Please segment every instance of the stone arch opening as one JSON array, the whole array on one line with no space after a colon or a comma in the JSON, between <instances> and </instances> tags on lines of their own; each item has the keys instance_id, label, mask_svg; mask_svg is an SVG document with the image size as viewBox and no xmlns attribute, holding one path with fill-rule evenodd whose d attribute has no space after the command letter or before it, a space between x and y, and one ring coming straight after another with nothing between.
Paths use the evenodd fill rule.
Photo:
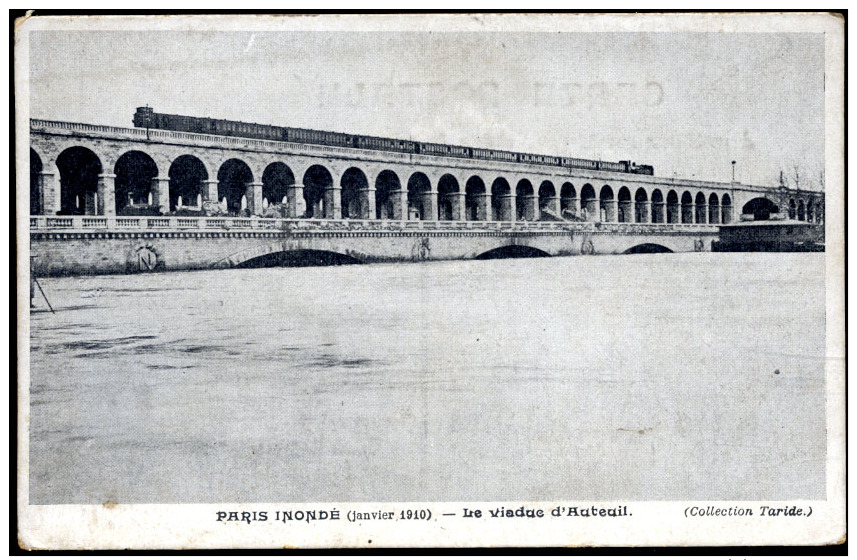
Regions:
<instances>
[{"instance_id":1,"label":"stone arch opening","mask_svg":"<svg viewBox=\"0 0 857 560\"><path fill-rule=\"evenodd\" d=\"M790 198L792 199L789 199L788 207L788 215L789 219L795 219L797 214L797 208L796 203L794 198Z\"/></svg>"},{"instance_id":2,"label":"stone arch opening","mask_svg":"<svg viewBox=\"0 0 857 560\"><path fill-rule=\"evenodd\" d=\"M353 167L346 170L341 179L341 210L342 218L351 219L368 219L368 207L364 209L361 200L361 192L365 192L369 187L368 179L361 169Z\"/></svg>"},{"instance_id":3,"label":"stone arch opening","mask_svg":"<svg viewBox=\"0 0 857 560\"><path fill-rule=\"evenodd\" d=\"M634 221L637 223L650 223L650 206L647 193L643 187L636 189L634 200Z\"/></svg>"},{"instance_id":4,"label":"stone arch opening","mask_svg":"<svg viewBox=\"0 0 857 560\"><path fill-rule=\"evenodd\" d=\"M617 207L612 188L608 185L604 185L600 192L600 204L601 222L615 222L617 218Z\"/></svg>"},{"instance_id":5,"label":"stone arch opening","mask_svg":"<svg viewBox=\"0 0 857 560\"><path fill-rule=\"evenodd\" d=\"M557 213L557 200L556 189L551 181L545 180L540 184L538 192L538 206L540 215L548 214L555 219L560 217Z\"/></svg>"},{"instance_id":6,"label":"stone arch opening","mask_svg":"<svg viewBox=\"0 0 857 560\"><path fill-rule=\"evenodd\" d=\"M703 192L698 192L695 199L695 223L701 224L705 224L708 222L707 215L707 201L705 196Z\"/></svg>"},{"instance_id":7,"label":"stone arch opening","mask_svg":"<svg viewBox=\"0 0 857 560\"><path fill-rule=\"evenodd\" d=\"M408 181L408 214L407 219L420 220L435 220L435 216L433 211L434 209L430 199L431 195L431 184L429 179L423 172L417 172L412 174Z\"/></svg>"},{"instance_id":8,"label":"stone arch opening","mask_svg":"<svg viewBox=\"0 0 857 560\"><path fill-rule=\"evenodd\" d=\"M667 196L667 223L676 224L681 222L681 209L676 191L670 190Z\"/></svg>"},{"instance_id":9,"label":"stone arch opening","mask_svg":"<svg viewBox=\"0 0 857 560\"><path fill-rule=\"evenodd\" d=\"M732 222L732 207L731 196L727 193L722 196L721 202L721 223L727 224Z\"/></svg>"},{"instance_id":10,"label":"stone arch opening","mask_svg":"<svg viewBox=\"0 0 857 560\"><path fill-rule=\"evenodd\" d=\"M457 179L453 176L449 174L445 174L438 180L438 220L461 220L459 198L459 184Z\"/></svg>"},{"instance_id":11,"label":"stone arch opening","mask_svg":"<svg viewBox=\"0 0 857 560\"><path fill-rule=\"evenodd\" d=\"M513 198L511 194L511 188L507 180L503 177L499 177L492 182L491 191L491 200L494 219L498 221L509 221L513 220L512 211Z\"/></svg>"},{"instance_id":12,"label":"stone arch opening","mask_svg":"<svg viewBox=\"0 0 857 560\"><path fill-rule=\"evenodd\" d=\"M719 196L715 193L711 193L708 200L708 211L709 223L714 224L719 224L721 220L721 214Z\"/></svg>"},{"instance_id":13,"label":"stone arch opening","mask_svg":"<svg viewBox=\"0 0 857 560\"><path fill-rule=\"evenodd\" d=\"M470 221L484 221L488 220L487 211L487 204L486 187L484 181L478 176L472 176L467 181L465 187L465 197L466 219Z\"/></svg>"},{"instance_id":14,"label":"stone arch opening","mask_svg":"<svg viewBox=\"0 0 857 560\"><path fill-rule=\"evenodd\" d=\"M132 213L141 206L151 206L150 200L152 193L152 180L158 176L158 170L155 161L147 154L141 151L129 151L119 157L114 167L115 181L115 208L117 214L122 213L127 209ZM176 208L171 200L171 209ZM196 204L196 198L190 204Z\"/></svg>"},{"instance_id":15,"label":"stone arch opening","mask_svg":"<svg viewBox=\"0 0 857 560\"><path fill-rule=\"evenodd\" d=\"M98 215L98 184L99 176L102 172L102 163L96 154L87 148L77 146L66 149L58 156L56 164L60 175L60 187L61 207L60 214L67 215Z\"/></svg>"},{"instance_id":16,"label":"stone arch opening","mask_svg":"<svg viewBox=\"0 0 857 560\"><path fill-rule=\"evenodd\" d=\"M359 260L351 256L335 252L318 250L293 250L265 254L239 263L235 268L258 268L291 267L334 266L360 264Z\"/></svg>"},{"instance_id":17,"label":"stone arch opening","mask_svg":"<svg viewBox=\"0 0 857 560\"><path fill-rule=\"evenodd\" d=\"M692 194L688 191L686 191L682 194L681 201L681 223L686 224L690 224L694 223L694 203Z\"/></svg>"},{"instance_id":18,"label":"stone arch opening","mask_svg":"<svg viewBox=\"0 0 857 560\"><path fill-rule=\"evenodd\" d=\"M326 194L333 185L333 179L331 173L324 167L320 165L312 165L305 173L303 179L304 188L303 193L306 205L306 218L322 219L330 216L332 210L326 196Z\"/></svg>"},{"instance_id":19,"label":"stone arch opening","mask_svg":"<svg viewBox=\"0 0 857 560\"><path fill-rule=\"evenodd\" d=\"M666 208L664 198L661 189L656 189L652 192L651 199L651 209L652 223L666 223Z\"/></svg>"},{"instance_id":20,"label":"stone arch opening","mask_svg":"<svg viewBox=\"0 0 857 560\"><path fill-rule=\"evenodd\" d=\"M39 215L45 212L44 207L43 182L42 180L43 166L41 159L33 149L29 149L30 180L30 215Z\"/></svg>"},{"instance_id":21,"label":"stone arch opening","mask_svg":"<svg viewBox=\"0 0 857 560\"><path fill-rule=\"evenodd\" d=\"M594 187L589 183L583 185L580 196L581 210L581 215L585 220L594 221L598 221L600 216L600 211L599 204Z\"/></svg>"},{"instance_id":22,"label":"stone arch opening","mask_svg":"<svg viewBox=\"0 0 857 560\"><path fill-rule=\"evenodd\" d=\"M632 247L623 252L623 254L641 254L664 253L672 253L672 250L662 245L651 243L637 245Z\"/></svg>"},{"instance_id":23,"label":"stone arch opening","mask_svg":"<svg viewBox=\"0 0 857 560\"><path fill-rule=\"evenodd\" d=\"M516 186L516 201L517 215L515 219L525 221L536 221L536 205L534 199L534 189L532 183L526 179L521 179Z\"/></svg>"},{"instance_id":24,"label":"stone arch opening","mask_svg":"<svg viewBox=\"0 0 857 560\"><path fill-rule=\"evenodd\" d=\"M168 171L169 183L170 210L174 210L177 206L180 197L183 205L199 205L204 191L203 184L209 178L208 173L203 162L193 155L181 155L173 161Z\"/></svg>"},{"instance_id":25,"label":"stone arch opening","mask_svg":"<svg viewBox=\"0 0 857 560\"><path fill-rule=\"evenodd\" d=\"M809 223L814 223L814 205L813 200L808 200L806 208L806 218Z\"/></svg>"},{"instance_id":26,"label":"stone arch opening","mask_svg":"<svg viewBox=\"0 0 857 560\"><path fill-rule=\"evenodd\" d=\"M290 167L284 163L280 162L273 162L264 169L262 177L262 187L263 207L271 205L287 205L288 190L290 186L295 184L295 179L294 174Z\"/></svg>"},{"instance_id":27,"label":"stone arch opening","mask_svg":"<svg viewBox=\"0 0 857 560\"><path fill-rule=\"evenodd\" d=\"M798 203L797 214L797 219L800 221L805 221L806 216L804 202L801 198ZM747 206L745 204L744 210L741 211L745 214L749 214L746 211ZM759 219L768 219L766 218L756 218L754 212L754 220Z\"/></svg>"},{"instance_id":28,"label":"stone arch opening","mask_svg":"<svg viewBox=\"0 0 857 560\"><path fill-rule=\"evenodd\" d=\"M618 199L617 214L617 221L621 223L633 222L633 206L630 191L627 187L623 186L619 190L617 195Z\"/></svg>"},{"instance_id":29,"label":"stone arch opening","mask_svg":"<svg viewBox=\"0 0 857 560\"><path fill-rule=\"evenodd\" d=\"M375 183L375 197L376 215L378 219L385 220L403 220L400 195L401 189L401 184L397 175L392 170L383 170L377 177Z\"/></svg>"},{"instance_id":30,"label":"stone arch opening","mask_svg":"<svg viewBox=\"0 0 857 560\"><path fill-rule=\"evenodd\" d=\"M751 219L754 221L760 221L769 220L771 215L779 212L778 206L772 201L764 197L759 197L749 200L742 208L742 219ZM800 216L802 209L802 200L798 210Z\"/></svg>"},{"instance_id":31,"label":"stone arch opening","mask_svg":"<svg viewBox=\"0 0 857 560\"><path fill-rule=\"evenodd\" d=\"M234 158L228 160L222 164L218 172L218 197L222 204L225 199L226 209L230 214L239 214L243 211L247 212L247 204L246 189L248 184L253 182L253 177L251 169L244 161Z\"/></svg>"},{"instance_id":32,"label":"stone arch opening","mask_svg":"<svg viewBox=\"0 0 857 560\"><path fill-rule=\"evenodd\" d=\"M550 257L549 253L536 248L520 245L513 245L496 248L481 254L474 258L477 260L505 259L510 258L533 258Z\"/></svg>"},{"instance_id":33,"label":"stone arch opening","mask_svg":"<svg viewBox=\"0 0 857 560\"><path fill-rule=\"evenodd\" d=\"M577 210L576 206L577 200L577 194L574 186L571 182L566 182L561 185L560 194L560 213L562 218L571 217L577 217Z\"/></svg>"}]
</instances>

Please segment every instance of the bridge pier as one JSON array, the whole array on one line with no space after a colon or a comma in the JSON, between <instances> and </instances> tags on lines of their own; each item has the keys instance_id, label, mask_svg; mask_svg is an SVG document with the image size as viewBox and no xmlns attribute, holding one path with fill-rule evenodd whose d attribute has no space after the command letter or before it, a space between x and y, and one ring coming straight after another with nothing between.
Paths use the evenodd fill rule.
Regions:
<instances>
[{"instance_id":1,"label":"bridge pier","mask_svg":"<svg viewBox=\"0 0 857 560\"><path fill-rule=\"evenodd\" d=\"M408 219L407 212L408 214L408 193L406 189L399 189L401 190L392 191L390 195L391 196L393 220L404 220Z\"/></svg>"},{"instance_id":2,"label":"bridge pier","mask_svg":"<svg viewBox=\"0 0 857 560\"><path fill-rule=\"evenodd\" d=\"M98 196L97 200L98 202L97 215L115 216L115 181L116 175L112 174L100 174L98 177L97 188Z\"/></svg>"},{"instance_id":3,"label":"bridge pier","mask_svg":"<svg viewBox=\"0 0 857 560\"><path fill-rule=\"evenodd\" d=\"M481 193L476 195L477 206L476 207L476 220L481 221L492 221L493 219L491 214L492 210L491 203L491 197L490 193Z\"/></svg>"},{"instance_id":4,"label":"bridge pier","mask_svg":"<svg viewBox=\"0 0 857 560\"><path fill-rule=\"evenodd\" d=\"M602 217L602 221L607 222L617 222L617 213L618 207L616 199L610 199L601 201L601 206L604 212L604 216Z\"/></svg>"},{"instance_id":5,"label":"bridge pier","mask_svg":"<svg viewBox=\"0 0 857 560\"><path fill-rule=\"evenodd\" d=\"M651 223L651 203L649 201L636 203L635 214L635 222L640 223Z\"/></svg>"},{"instance_id":6,"label":"bridge pier","mask_svg":"<svg viewBox=\"0 0 857 560\"><path fill-rule=\"evenodd\" d=\"M651 208L651 223L664 223L666 219L665 208L665 203L660 202L658 203L654 203Z\"/></svg>"},{"instance_id":7,"label":"bridge pier","mask_svg":"<svg viewBox=\"0 0 857 560\"><path fill-rule=\"evenodd\" d=\"M59 182L55 180L55 173L43 172L39 174L39 182L43 200L43 208L46 215L56 215L61 209L61 196L59 186Z\"/></svg>"},{"instance_id":8,"label":"bridge pier","mask_svg":"<svg viewBox=\"0 0 857 560\"><path fill-rule=\"evenodd\" d=\"M306 203L304 197L302 184L295 183L287 187L287 206L288 216L291 218L298 218L304 215L306 211Z\"/></svg>"},{"instance_id":9,"label":"bridge pier","mask_svg":"<svg viewBox=\"0 0 857 560\"><path fill-rule=\"evenodd\" d=\"M451 219L454 221L461 221L465 220L466 214L466 209L465 192L455 192L448 195L452 206L452 214Z\"/></svg>"},{"instance_id":10,"label":"bridge pier","mask_svg":"<svg viewBox=\"0 0 857 560\"><path fill-rule=\"evenodd\" d=\"M422 194L422 219L425 220L434 221L438 219L438 206L437 202L438 196L438 192L434 190L430 190Z\"/></svg>"},{"instance_id":11,"label":"bridge pier","mask_svg":"<svg viewBox=\"0 0 857 560\"><path fill-rule=\"evenodd\" d=\"M507 221L512 222L516 221L516 204L515 195L510 193L501 196L501 216L499 216L499 221Z\"/></svg>"},{"instance_id":12,"label":"bridge pier","mask_svg":"<svg viewBox=\"0 0 857 560\"><path fill-rule=\"evenodd\" d=\"M152 204L158 207L161 213L168 213L170 208L169 193L169 177L154 177L151 182Z\"/></svg>"},{"instance_id":13,"label":"bridge pier","mask_svg":"<svg viewBox=\"0 0 857 560\"><path fill-rule=\"evenodd\" d=\"M540 218L540 211L538 202L538 196L535 194L525 197L524 201L526 206L524 210L524 217L529 221L538 221Z\"/></svg>"},{"instance_id":14,"label":"bridge pier","mask_svg":"<svg viewBox=\"0 0 857 560\"><path fill-rule=\"evenodd\" d=\"M622 222L632 223L635 221L634 216L634 202L629 200L623 201L618 203L618 208L621 212L617 214L617 221ZM621 214L622 219L620 221L619 216Z\"/></svg>"},{"instance_id":15,"label":"bridge pier","mask_svg":"<svg viewBox=\"0 0 857 560\"><path fill-rule=\"evenodd\" d=\"M341 186L335 185L335 184L325 189L324 198L324 218L331 219L341 219Z\"/></svg>"},{"instance_id":16,"label":"bridge pier","mask_svg":"<svg viewBox=\"0 0 857 560\"><path fill-rule=\"evenodd\" d=\"M359 212L359 217L362 219L368 219L372 220L376 219L376 212L375 201L376 189L370 187L370 188L358 190Z\"/></svg>"},{"instance_id":17,"label":"bridge pier","mask_svg":"<svg viewBox=\"0 0 857 560\"><path fill-rule=\"evenodd\" d=\"M721 217L721 210L720 205L711 205L709 212L709 223L714 224L719 224Z\"/></svg>"},{"instance_id":18,"label":"bridge pier","mask_svg":"<svg viewBox=\"0 0 857 560\"><path fill-rule=\"evenodd\" d=\"M586 220L592 222L597 223L601 222L600 200L597 196L587 200L585 205L586 215Z\"/></svg>"},{"instance_id":19,"label":"bridge pier","mask_svg":"<svg viewBox=\"0 0 857 560\"><path fill-rule=\"evenodd\" d=\"M202 189L203 197L205 201L214 202L219 202L218 197L219 181L215 180L203 180L202 183L203 188Z\"/></svg>"},{"instance_id":20,"label":"bridge pier","mask_svg":"<svg viewBox=\"0 0 857 560\"><path fill-rule=\"evenodd\" d=\"M261 182L253 182L245 184L245 194L247 198L247 207L252 215L258 215L262 214L263 208L263 199L262 195L263 185Z\"/></svg>"}]
</instances>

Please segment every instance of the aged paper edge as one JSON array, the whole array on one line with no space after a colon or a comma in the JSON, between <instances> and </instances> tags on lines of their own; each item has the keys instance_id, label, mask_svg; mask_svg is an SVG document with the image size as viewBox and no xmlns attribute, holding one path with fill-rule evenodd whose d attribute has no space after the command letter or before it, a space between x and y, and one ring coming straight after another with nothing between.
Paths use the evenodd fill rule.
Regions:
<instances>
[{"instance_id":1,"label":"aged paper edge","mask_svg":"<svg viewBox=\"0 0 857 560\"><path fill-rule=\"evenodd\" d=\"M118 549L257 548L583 546L667 546L816 545L842 542L845 537L845 495L844 182L844 20L831 14L789 14L553 15L451 16L331 16L319 17L181 16L169 17L31 18L16 25L15 47L16 137L16 165L23 170L28 162L29 99L27 33L42 29L274 30L449 31L546 31L595 32L614 31L816 32L825 34L826 201L827 421L828 425L827 500L799 502L814 509L814 516L796 523L773 518L748 523L742 518L687 519L682 512L689 506L758 507L762 502L673 502L585 503L599 507L630 506L635 516L620 520L591 518L586 524L547 519L538 525L527 521L488 520L477 525L460 520L404 526L375 522L326 525L322 522L278 524L227 524L215 522L217 511L337 510L344 516L350 509L372 510L430 509L437 512L483 509L501 506L548 510L564 502L529 503L287 504L210 504L174 505L122 504L35 506L28 504L29 316L23 312L18 319L18 537L20 546L31 549ZM17 219L17 309L28 309L29 225L25 219ZM18 174L16 209L19 217L28 215L26 174ZM774 507L792 504L783 502L763 502Z\"/></svg>"}]
</instances>

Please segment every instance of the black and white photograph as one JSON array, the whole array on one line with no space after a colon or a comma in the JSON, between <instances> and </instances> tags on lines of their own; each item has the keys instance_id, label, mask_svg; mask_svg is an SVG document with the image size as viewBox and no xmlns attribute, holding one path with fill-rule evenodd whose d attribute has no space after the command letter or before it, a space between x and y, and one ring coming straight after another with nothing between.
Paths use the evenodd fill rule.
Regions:
<instances>
[{"instance_id":1,"label":"black and white photograph","mask_svg":"<svg viewBox=\"0 0 857 560\"><path fill-rule=\"evenodd\" d=\"M18 536L29 549L729 545L832 544L845 539L844 19L838 14L452 14L272 16L40 16L38 12L17 22L15 43L18 312Z\"/></svg>"}]
</instances>

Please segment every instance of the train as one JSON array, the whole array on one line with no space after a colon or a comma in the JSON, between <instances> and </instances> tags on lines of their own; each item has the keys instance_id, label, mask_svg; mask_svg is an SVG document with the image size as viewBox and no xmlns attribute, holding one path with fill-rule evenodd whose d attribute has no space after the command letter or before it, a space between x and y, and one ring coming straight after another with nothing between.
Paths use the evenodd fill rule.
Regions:
<instances>
[{"instance_id":1,"label":"train","mask_svg":"<svg viewBox=\"0 0 857 560\"><path fill-rule=\"evenodd\" d=\"M133 118L134 127L143 128L289 142L394 152L518 163L528 163L578 169L597 170L644 175L654 175L653 166L636 164L630 160L615 162L525 153L443 144L297 128L200 117L159 113L148 107L138 107Z\"/></svg>"}]
</instances>

